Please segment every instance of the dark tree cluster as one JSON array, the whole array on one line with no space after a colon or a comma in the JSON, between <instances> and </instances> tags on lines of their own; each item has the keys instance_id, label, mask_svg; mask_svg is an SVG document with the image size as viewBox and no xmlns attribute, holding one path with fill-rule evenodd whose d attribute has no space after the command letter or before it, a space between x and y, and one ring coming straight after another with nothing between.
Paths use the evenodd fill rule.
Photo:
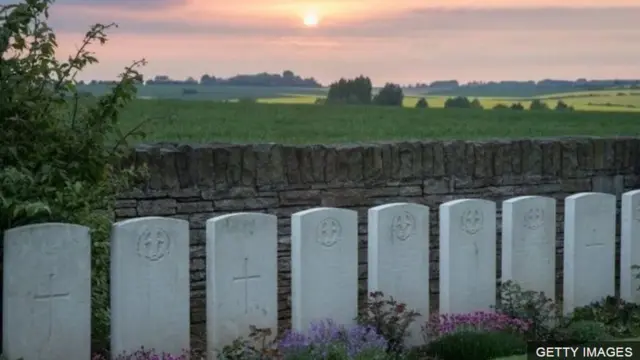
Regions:
<instances>
[{"instance_id":1,"label":"dark tree cluster","mask_svg":"<svg viewBox=\"0 0 640 360\"><path fill-rule=\"evenodd\" d=\"M366 105L371 104L372 98L372 89L373 89L371 80L368 77L360 76L353 79L346 79L342 78L336 82L335 82L330 85L326 101L327 104L355 104Z\"/></svg>"},{"instance_id":2,"label":"dark tree cluster","mask_svg":"<svg viewBox=\"0 0 640 360\"><path fill-rule=\"evenodd\" d=\"M529 111L546 111L550 110L548 104L539 99L534 99L529 106ZM513 103L512 105L508 106L504 104L498 104L492 108L495 110L504 110L508 109L515 110L524 110L524 106L520 103ZM556 105L554 109L557 111L572 111L575 109L563 101L559 100Z\"/></svg>"},{"instance_id":3,"label":"dark tree cluster","mask_svg":"<svg viewBox=\"0 0 640 360\"><path fill-rule=\"evenodd\" d=\"M402 106L404 98L403 90L399 85L391 83L387 83L373 98L373 102L375 105L390 106Z\"/></svg>"},{"instance_id":4,"label":"dark tree cluster","mask_svg":"<svg viewBox=\"0 0 640 360\"><path fill-rule=\"evenodd\" d=\"M524 106L520 103L519 102L517 103L512 103L511 105L501 104L503 103L498 104L493 107L493 110L514 110L519 111L524 110Z\"/></svg>"},{"instance_id":5,"label":"dark tree cluster","mask_svg":"<svg viewBox=\"0 0 640 360\"><path fill-rule=\"evenodd\" d=\"M385 106L402 106L404 98L403 90L398 84L388 83L374 96L372 96L373 85L369 77L360 76L353 79L346 79L342 78L330 85L328 94L325 103L328 104L350 104L367 105L371 104Z\"/></svg>"},{"instance_id":6,"label":"dark tree cluster","mask_svg":"<svg viewBox=\"0 0 640 360\"><path fill-rule=\"evenodd\" d=\"M459 96L454 98L450 98L445 101L444 107L447 108L475 109L483 109L482 105L478 99L470 100L467 97Z\"/></svg>"}]
</instances>

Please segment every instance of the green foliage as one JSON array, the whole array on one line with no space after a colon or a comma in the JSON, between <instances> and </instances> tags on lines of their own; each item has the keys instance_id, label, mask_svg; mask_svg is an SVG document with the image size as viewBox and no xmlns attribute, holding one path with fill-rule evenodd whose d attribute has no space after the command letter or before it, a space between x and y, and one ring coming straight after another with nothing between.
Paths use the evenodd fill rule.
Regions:
<instances>
[{"instance_id":1,"label":"green foliage","mask_svg":"<svg viewBox=\"0 0 640 360\"><path fill-rule=\"evenodd\" d=\"M92 228L92 294L93 336L98 343L105 345L108 337L108 285L109 255L108 236L112 220L115 196L120 190L129 188L141 173L120 167L130 148L127 142L128 138L139 133L123 133L118 123L120 110L135 97L135 85L140 74L135 70L144 60L125 69L118 84L107 94L93 101L82 101L82 95L77 92L75 79L76 73L98 60L86 48L96 42L103 44L107 41L106 30L115 25L94 25L87 33L76 54L63 63L54 57L57 46L55 33L46 24L49 7L54 0L29 0L24 3L0 6L0 45L3 54L0 63L0 144L0 162L3 166L0 170L0 235L9 228L41 222L64 222L84 225Z\"/></svg>"},{"instance_id":2,"label":"green foliage","mask_svg":"<svg viewBox=\"0 0 640 360\"><path fill-rule=\"evenodd\" d=\"M572 322L565 327L557 328L554 332L553 341L565 344L569 344L573 345L584 344L589 342L593 342L611 340L612 336L609 334L605 325L597 321L587 320L582 320L578 321Z\"/></svg>"},{"instance_id":3,"label":"green foliage","mask_svg":"<svg viewBox=\"0 0 640 360\"><path fill-rule=\"evenodd\" d=\"M559 100L556 105L555 108L556 111L572 111L575 109L571 106L570 106L563 101L561 100Z\"/></svg>"},{"instance_id":4,"label":"green foliage","mask_svg":"<svg viewBox=\"0 0 640 360\"><path fill-rule=\"evenodd\" d=\"M524 106L520 103L513 103L510 107L511 110L515 110L517 111L524 110Z\"/></svg>"},{"instance_id":5,"label":"green foliage","mask_svg":"<svg viewBox=\"0 0 640 360\"><path fill-rule=\"evenodd\" d=\"M529 107L529 110L535 111L536 110L549 110L549 108L547 104L539 99L534 99L531 103Z\"/></svg>"},{"instance_id":6,"label":"green foliage","mask_svg":"<svg viewBox=\"0 0 640 360\"><path fill-rule=\"evenodd\" d=\"M591 304L587 306L576 308L572 314L570 321L594 321L603 324L608 334L614 337L619 338L634 337L640 335L640 305L628 302L616 297L609 296L599 301Z\"/></svg>"},{"instance_id":7,"label":"green foliage","mask_svg":"<svg viewBox=\"0 0 640 360\"><path fill-rule=\"evenodd\" d=\"M510 108L507 105L500 103L496 105L491 109L496 110L506 110Z\"/></svg>"},{"instance_id":8,"label":"green foliage","mask_svg":"<svg viewBox=\"0 0 640 360\"><path fill-rule=\"evenodd\" d=\"M544 292L539 292L524 290L516 283L512 281L506 281L500 285L499 291L500 295L500 300L495 307L496 311L524 321L528 323L529 327L526 335L529 340L536 341L544 341L550 339L552 336L554 328L561 317L561 308L555 304L553 300L545 296Z\"/></svg>"},{"instance_id":9,"label":"green foliage","mask_svg":"<svg viewBox=\"0 0 640 360\"><path fill-rule=\"evenodd\" d=\"M445 335L429 343L426 352L440 360L487 360L526 353L526 342L523 338L516 334L508 332L484 331L461 331Z\"/></svg>"},{"instance_id":10,"label":"green foliage","mask_svg":"<svg viewBox=\"0 0 640 360\"><path fill-rule=\"evenodd\" d=\"M326 101L327 104L354 104L367 105L371 103L372 97L372 85L371 81L368 77L361 76L349 80L342 78L338 81L333 83L330 85Z\"/></svg>"},{"instance_id":11,"label":"green foliage","mask_svg":"<svg viewBox=\"0 0 640 360\"><path fill-rule=\"evenodd\" d=\"M483 109L483 107L479 100L476 98L470 103L470 107L473 109Z\"/></svg>"},{"instance_id":12,"label":"green foliage","mask_svg":"<svg viewBox=\"0 0 640 360\"><path fill-rule=\"evenodd\" d=\"M409 334L409 327L420 314L417 312L406 308L406 304L398 302L392 298L385 299L383 293L378 291L370 293L365 305L361 308L356 319L358 324L365 326L370 326L375 329L377 333L385 338L388 343L388 347L387 351L392 354L400 354L405 351L404 340Z\"/></svg>"},{"instance_id":13,"label":"green foliage","mask_svg":"<svg viewBox=\"0 0 640 360\"><path fill-rule=\"evenodd\" d=\"M387 83L373 98L373 103L377 105L388 106L402 106L404 97L403 90L399 85L391 83Z\"/></svg>"},{"instance_id":14,"label":"green foliage","mask_svg":"<svg viewBox=\"0 0 640 360\"><path fill-rule=\"evenodd\" d=\"M424 97L421 97L416 103L415 107L418 108L429 108L429 107L428 103Z\"/></svg>"},{"instance_id":15,"label":"green foliage","mask_svg":"<svg viewBox=\"0 0 640 360\"><path fill-rule=\"evenodd\" d=\"M268 328L262 329L252 325L250 327L250 334L248 339L240 338L234 340L232 344L225 346L220 352L217 357L218 360L264 360L276 358L278 353L275 340L270 339L272 335L272 331Z\"/></svg>"},{"instance_id":16,"label":"green foliage","mask_svg":"<svg viewBox=\"0 0 640 360\"><path fill-rule=\"evenodd\" d=\"M454 98L450 98L445 101L444 108L451 108L472 109L483 109L478 99L471 101L466 97L459 96Z\"/></svg>"}]
</instances>

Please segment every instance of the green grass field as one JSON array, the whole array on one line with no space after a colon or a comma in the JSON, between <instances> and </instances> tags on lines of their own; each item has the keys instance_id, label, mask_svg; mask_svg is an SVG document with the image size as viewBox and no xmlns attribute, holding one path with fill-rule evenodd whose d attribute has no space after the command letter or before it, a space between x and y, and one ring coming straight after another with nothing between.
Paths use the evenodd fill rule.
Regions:
<instances>
[{"instance_id":1,"label":"green grass field","mask_svg":"<svg viewBox=\"0 0 640 360\"><path fill-rule=\"evenodd\" d=\"M632 112L588 112L584 111L566 112L547 111L537 112L532 111L392 108L369 106L329 106L298 104L245 104L204 101L157 100L136 100L122 112L122 125L125 131L145 121L143 128L148 135L146 142L163 141L189 143L230 142L327 143L412 139L461 139L520 138L582 135L605 136L614 135L631 136L640 134L640 114Z\"/></svg>"}]
</instances>

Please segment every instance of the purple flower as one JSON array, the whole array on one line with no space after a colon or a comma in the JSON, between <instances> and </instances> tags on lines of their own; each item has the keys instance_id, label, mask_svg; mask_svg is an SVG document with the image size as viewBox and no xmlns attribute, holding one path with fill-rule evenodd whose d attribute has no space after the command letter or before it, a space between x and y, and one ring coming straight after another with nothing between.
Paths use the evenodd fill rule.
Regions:
<instances>
[{"instance_id":1,"label":"purple flower","mask_svg":"<svg viewBox=\"0 0 640 360\"><path fill-rule=\"evenodd\" d=\"M358 359L365 354L376 353L384 353L387 347L387 341L381 336L377 334L373 328L360 326L356 326L349 328L339 325L331 320L324 320L326 321L313 322L310 326L307 332L303 333L292 331L287 332L277 346L284 359L289 360L301 358L325 359L337 354L344 355L348 359Z\"/></svg>"},{"instance_id":2,"label":"purple flower","mask_svg":"<svg viewBox=\"0 0 640 360\"><path fill-rule=\"evenodd\" d=\"M128 354L122 354L116 357L116 360L186 360L189 358L188 351L184 351L182 355L174 355L166 353L156 353L154 349L148 350L142 348L134 353ZM99 355L97 355L92 358L92 360L104 360L105 358Z\"/></svg>"},{"instance_id":3,"label":"purple flower","mask_svg":"<svg viewBox=\"0 0 640 360\"><path fill-rule=\"evenodd\" d=\"M431 340L443 335L459 331L510 331L520 333L525 333L531 325L525 321L501 313L478 311L472 313L432 315L426 326L425 331Z\"/></svg>"}]
</instances>

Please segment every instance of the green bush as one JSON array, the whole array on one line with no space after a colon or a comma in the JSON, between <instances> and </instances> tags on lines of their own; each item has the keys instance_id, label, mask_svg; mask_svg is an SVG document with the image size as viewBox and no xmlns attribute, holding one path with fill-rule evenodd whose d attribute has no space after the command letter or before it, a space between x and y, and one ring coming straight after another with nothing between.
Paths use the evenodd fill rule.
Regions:
<instances>
[{"instance_id":1,"label":"green bush","mask_svg":"<svg viewBox=\"0 0 640 360\"><path fill-rule=\"evenodd\" d=\"M604 324L596 321L586 320L581 320L579 321L572 322L563 328L557 328L554 333L553 341L565 344L576 345L600 341L611 340L612 338L608 332Z\"/></svg>"},{"instance_id":2,"label":"green bush","mask_svg":"<svg viewBox=\"0 0 640 360\"><path fill-rule=\"evenodd\" d=\"M429 108L429 105L427 101L424 97L421 97L416 103L415 107L418 108Z\"/></svg>"},{"instance_id":3,"label":"green bush","mask_svg":"<svg viewBox=\"0 0 640 360\"><path fill-rule=\"evenodd\" d=\"M511 332L475 331L461 331L445 335L431 342L427 346L426 353L431 356L441 360L486 360L522 354L526 354L526 341L520 336Z\"/></svg>"},{"instance_id":4,"label":"green bush","mask_svg":"<svg viewBox=\"0 0 640 360\"><path fill-rule=\"evenodd\" d=\"M612 336L618 338L623 338L634 337L640 335L640 305L628 302L616 297L609 296L587 306L576 308L571 316L571 321L580 321L585 320L598 322L604 325L608 333Z\"/></svg>"},{"instance_id":5,"label":"green bush","mask_svg":"<svg viewBox=\"0 0 640 360\"><path fill-rule=\"evenodd\" d=\"M142 78L135 68L145 62L140 61L127 68L111 92L93 101L82 101L83 95L76 90L75 74L98 60L87 49L94 41L103 44L107 41L106 30L115 25L94 25L87 33L76 54L64 62L57 60L55 52L57 47L55 33L46 24L49 8L54 0L28 0L24 3L0 6L0 16L2 57L0 64L0 165L0 236L9 228L41 222L63 222L84 225L92 229L92 313L94 348L108 345L109 323L109 302L108 285L109 255L108 236L113 218L113 209L116 193L129 187L142 173L120 167L130 150L127 140L131 134L123 134L118 126L119 112L129 101L135 98L136 86Z\"/></svg>"},{"instance_id":6,"label":"green bush","mask_svg":"<svg viewBox=\"0 0 640 360\"><path fill-rule=\"evenodd\" d=\"M523 290L517 283L510 281L506 281L500 285L499 290L500 296L500 300L495 307L496 311L524 321L528 323L529 327L526 335L529 340L536 341L544 341L550 339L554 328L561 318L561 308L555 304L553 300L547 297L541 292L529 291Z\"/></svg>"}]
</instances>

